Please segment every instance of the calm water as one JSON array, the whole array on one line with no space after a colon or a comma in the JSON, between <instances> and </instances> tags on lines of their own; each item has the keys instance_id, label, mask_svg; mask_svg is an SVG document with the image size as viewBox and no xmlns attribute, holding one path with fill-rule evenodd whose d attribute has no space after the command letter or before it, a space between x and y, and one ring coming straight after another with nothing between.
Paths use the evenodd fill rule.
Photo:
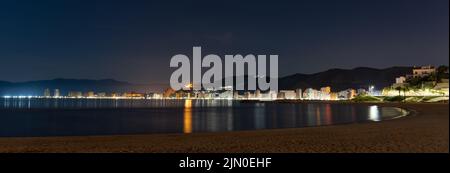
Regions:
<instances>
[{"instance_id":1,"label":"calm water","mask_svg":"<svg viewBox=\"0 0 450 173\"><path fill-rule=\"evenodd\" d=\"M0 136L57 136L80 135L103 135L126 134L169 133L185 133L210 132L266 129L317 126L336 124L386 120L406 115L406 111L398 108L343 104L311 103L276 103L272 102L256 103L244 103L236 101L222 100L138 100L72 99L0 99Z\"/></svg>"}]
</instances>

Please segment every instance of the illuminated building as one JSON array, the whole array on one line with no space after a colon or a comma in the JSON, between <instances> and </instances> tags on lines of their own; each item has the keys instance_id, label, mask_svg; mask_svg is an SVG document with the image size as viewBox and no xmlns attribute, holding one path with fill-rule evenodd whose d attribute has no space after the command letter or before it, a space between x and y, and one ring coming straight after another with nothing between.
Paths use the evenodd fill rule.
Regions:
<instances>
[{"instance_id":1,"label":"illuminated building","mask_svg":"<svg viewBox=\"0 0 450 173\"><path fill-rule=\"evenodd\" d=\"M97 94L97 97L106 97L106 93L102 92L101 92Z\"/></svg>"},{"instance_id":2,"label":"illuminated building","mask_svg":"<svg viewBox=\"0 0 450 173\"><path fill-rule=\"evenodd\" d=\"M214 95L212 93L208 92L204 92L203 94L203 98L206 99L210 99L214 98Z\"/></svg>"},{"instance_id":3,"label":"illuminated building","mask_svg":"<svg viewBox=\"0 0 450 173\"><path fill-rule=\"evenodd\" d=\"M78 91L69 91L68 96L71 97L77 98L82 97L82 93Z\"/></svg>"},{"instance_id":4,"label":"illuminated building","mask_svg":"<svg viewBox=\"0 0 450 173\"><path fill-rule=\"evenodd\" d=\"M234 92L233 93L233 98L236 99L240 99L239 93L236 91Z\"/></svg>"},{"instance_id":5,"label":"illuminated building","mask_svg":"<svg viewBox=\"0 0 450 173\"><path fill-rule=\"evenodd\" d=\"M122 97L133 98L144 98L144 94L135 92L131 92L127 93L128 92L124 93L123 93Z\"/></svg>"},{"instance_id":6,"label":"illuminated building","mask_svg":"<svg viewBox=\"0 0 450 173\"><path fill-rule=\"evenodd\" d=\"M109 95L112 97L116 97L120 96L116 93L114 92Z\"/></svg>"},{"instance_id":7,"label":"illuminated building","mask_svg":"<svg viewBox=\"0 0 450 173\"><path fill-rule=\"evenodd\" d=\"M317 90L312 89L314 88L307 88L303 93L303 98L306 99L310 99L308 100L315 99L316 99L317 91Z\"/></svg>"},{"instance_id":8,"label":"illuminated building","mask_svg":"<svg viewBox=\"0 0 450 173\"><path fill-rule=\"evenodd\" d=\"M342 91L338 92L337 95L337 99L346 100L353 99L356 95L356 90L349 88L349 89Z\"/></svg>"},{"instance_id":9,"label":"illuminated building","mask_svg":"<svg viewBox=\"0 0 450 173\"><path fill-rule=\"evenodd\" d=\"M256 99L260 99L261 97L261 92L258 88L255 92L255 97Z\"/></svg>"},{"instance_id":10,"label":"illuminated building","mask_svg":"<svg viewBox=\"0 0 450 173\"><path fill-rule=\"evenodd\" d=\"M296 95L296 99L302 99L303 98L302 93L302 89L296 89L295 91Z\"/></svg>"},{"instance_id":11,"label":"illuminated building","mask_svg":"<svg viewBox=\"0 0 450 173\"><path fill-rule=\"evenodd\" d=\"M348 90L340 91L337 95L338 99L342 99L346 100L349 99L353 99L356 95L356 91L353 89L346 89Z\"/></svg>"},{"instance_id":12,"label":"illuminated building","mask_svg":"<svg viewBox=\"0 0 450 173\"><path fill-rule=\"evenodd\" d=\"M348 91L346 90L342 91L341 91L337 93L338 100L339 99L344 99L342 100L348 99Z\"/></svg>"},{"instance_id":13,"label":"illuminated building","mask_svg":"<svg viewBox=\"0 0 450 173\"><path fill-rule=\"evenodd\" d=\"M430 66L426 66L418 67L413 68L413 77L422 77L430 75L436 72L436 71L435 67L428 65Z\"/></svg>"},{"instance_id":14,"label":"illuminated building","mask_svg":"<svg viewBox=\"0 0 450 173\"><path fill-rule=\"evenodd\" d=\"M249 92L245 92L244 95L244 99L250 99L254 96Z\"/></svg>"},{"instance_id":15,"label":"illuminated building","mask_svg":"<svg viewBox=\"0 0 450 173\"><path fill-rule=\"evenodd\" d=\"M55 89L54 92L54 97L60 97L60 93L59 89Z\"/></svg>"},{"instance_id":16,"label":"illuminated building","mask_svg":"<svg viewBox=\"0 0 450 173\"><path fill-rule=\"evenodd\" d=\"M172 97L175 93L175 90L171 89L173 88L168 88L164 91L163 96L164 98L168 98Z\"/></svg>"},{"instance_id":17,"label":"illuminated building","mask_svg":"<svg viewBox=\"0 0 450 173\"><path fill-rule=\"evenodd\" d=\"M347 98L349 99L353 99L357 94L356 95L356 90L354 89L348 89L348 94Z\"/></svg>"},{"instance_id":18,"label":"illuminated building","mask_svg":"<svg viewBox=\"0 0 450 173\"><path fill-rule=\"evenodd\" d=\"M50 89L46 88L44 91L44 97L50 97L51 96Z\"/></svg>"},{"instance_id":19,"label":"illuminated building","mask_svg":"<svg viewBox=\"0 0 450 173\"><path fill-rule=\"evenodd\" d=\"M330 100L338 100L338 93L333 92L331 93L330 94Z\"/></svg>"},{"instance_id":20,"label":"illuminated building","mask_svg":"<svg viewBox=\"0 0 450 173\"><path fill-rule=\"evenodd\" d=\"M296 99L296 95L297 95L295 91L293 90L280 90L278 96L277 95L278 99Z\"/></svg>"},{"instance_id":21,"label":"illuminated building","mask_svg":"<svg viewBox=\"0 0 450 173\"><path fill-rule=\"evenodd\" d=\"M95 97L95 95L93 91L89 91L85 93L85 97Z\"/></svg>"},{"instance_id":22,"label":"illuminated building","mask_svg":"<svg viewBox=\"0 0 450 173\"><path fill-rule=\"evenodd\" d=\"M155 93L148 93L150 94L146 94L146 99L159 99L163 98L162 95L163 94Z\"/></svg>"},{"instance_id":23,"label":"illuminated building","mask_svg":"<svg viewBox=\"0 0 450 173\"><path fill-rule=\"evenodd\" d=\"M219 97L222 99L232 99L233 97L233 91L231 90L227 90L219 94Z\"/></svg>"},{"instance_id":24,"label":"illuminated building","mask_svg":"<svg viewBox=\"0 0 450 173\"><path fill-rule=\"evenodd\" d=\"M394 80L397 81L394 83L398 84L402 84L405 83L406 79L406 77L402 76L398 77Z\"/></svg>"},{"instance_id":25,"label":"illuminated building","mask_svg":"<svg viewBox=\"0 0 450 173\"><path fill-rule=\"evenodd\" d=\"M326 87L322 87L320 90L322 93L326 94L330 94L331 92L331 87L327 86Z\"/></svg>"},{"instance_id":26,"label":"illuminated building","mask_svg":"<svg viewBox=\"0 0 450 173\"><path fill-rule=\"evenodd\" d=\"M273 99L272 100L277 98L277 92L273 91L269 91L268 95L269 99Z\"/></svg>"},{"instance_id":27,"label":"illuminated building","mask_svg":"<svg viewBox=\"0 0 450 173\"><path fill-rule=\"evenodd\" d=\"M360 87L357 91L357 95L363 95L367 94L367 91L365 89L361 88Z\"/></svg>"},{"instance_id":28,"label":"illuminated building","mask_svg":"<svg viewBox=\"0 0 450 173\"><path fill-rule=\"evenodd\" d=\"M317 94L319 95L318 98L320 100L330 100L331 88L332 87L327 86L325 87L323 87L321 88L319 93Z\"/></svg>"},{"instance_id":29,"label":"illuminated building","mask_svg":"<svg viewBox=\"0 0 450 173\"><path fill-rule=\"evenodd\" d=\"M307 99L308 99L311 93L312 88L309 88L305 89L305 90L302 94L302 98Z\"/></svg>"}]
</instances>

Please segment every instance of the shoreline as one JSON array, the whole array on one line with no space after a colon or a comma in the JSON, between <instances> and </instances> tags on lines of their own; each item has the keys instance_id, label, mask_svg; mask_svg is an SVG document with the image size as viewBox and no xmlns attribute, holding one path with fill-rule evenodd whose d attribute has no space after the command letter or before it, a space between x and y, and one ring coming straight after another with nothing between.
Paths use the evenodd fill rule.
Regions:
<instances>
[{"instance_id":1,"label":"shoreline","mask_svg":"<svg viewBox=\"0 0 450 173\"><path fill-rule=\"evenodd\" d=\"M449 152L449 127L448 118L449 114L448 103L370 103L348 102L320 102L334 104L361 104L403 108L413 115L377 122L355 123L314 127L241 131L223 132L212 132L188 134L159 134L137 135L89 136L47 137L0 137L0 152L13 153L30 152L73 153L133 152L144 153L150 152L177 153L206 153L210 152L229 153L277 153L281 152L312 153L317 152L322 153L333 152L361 152L365 153L370 152Z\"/></svg>"}]
</instances>

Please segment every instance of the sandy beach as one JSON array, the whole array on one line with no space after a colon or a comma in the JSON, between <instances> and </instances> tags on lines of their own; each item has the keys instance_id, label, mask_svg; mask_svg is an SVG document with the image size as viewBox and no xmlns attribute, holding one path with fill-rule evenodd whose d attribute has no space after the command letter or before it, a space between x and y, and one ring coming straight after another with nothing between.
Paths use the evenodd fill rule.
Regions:
<instances>
[{"instance_id":1,"label":"sandy beach","mask_svg":"<svg viewBox=\"0 0 450 173\"><path fill-rule=\"evenodd\" d=\"M436 103L437 104L382 103L378 106L391 106L403 108L412 111L412 115L398 119L376 122L304 128L268 130L188 134L163 134L141 135L71 137L0 137L0 152L10 152L14 153L31 152L84 153L99 152L131 152L146 153L150 152L189 153L219 152L224 153L265 153L269 152L296 153L361 152L365 153L370 152L418 152L449 153L449 109L448 104ZM368 103L334 103L338 104L370 104Z\"/></svg>"}]
</instances>

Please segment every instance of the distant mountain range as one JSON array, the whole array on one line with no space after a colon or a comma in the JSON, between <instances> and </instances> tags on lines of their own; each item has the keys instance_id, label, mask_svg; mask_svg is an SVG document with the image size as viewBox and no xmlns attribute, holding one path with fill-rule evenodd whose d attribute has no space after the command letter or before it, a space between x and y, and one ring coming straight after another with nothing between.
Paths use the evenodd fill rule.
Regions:
<instances>
[{"instance_id":1,"label":"distant mountain range","mask_svg":"<svg viewBox=\"0 0 450 173\"><path fill-rule=\"evenodd\" d=\"M412 74L413 67L394 67L382 69L371 68L365 67L360 67L352 69L332 69L322 72L311 74L296 74L280 78L279 83L279 89L292 89L299 88L303 89L308 88L314 88L318 89L324 86L330 86L333 91L339 91L344 90L350 88L363 88L367 89L370 85L374 85L377 89L381 89L390 85L395 82L395 78L401 76L408 74Z\"/></svg>"},{"instance_id":2,"label":"distant mountain range","mask_svg":"<svg viewBox=\"0 0 450 173\"><path fill-rule=\"evenodd\" d=\"M318 89L324 86L330 86L334 92L350 88L368 88L368 86L373 85L379 89L390 85L395 82L396 77L412 73L412 67L394 67L383 69L379 69L364 67L360 67L352 69L332 69L322 72L311 74L295 74L279 78L279 89L294 89L299 88L304 89L309 87ZM136 84L114 80L114 79L93 80L83 79L59 79L22 82L14 82L0 81L0 95L42 95L45 88L54 89L59 89L61 94L65 95L70 91L80 91L85 92L89 91L102 92L128 92L132 91L141 92L160 91L169 85L156 85Z\"/></svg>"}]
</instances>

